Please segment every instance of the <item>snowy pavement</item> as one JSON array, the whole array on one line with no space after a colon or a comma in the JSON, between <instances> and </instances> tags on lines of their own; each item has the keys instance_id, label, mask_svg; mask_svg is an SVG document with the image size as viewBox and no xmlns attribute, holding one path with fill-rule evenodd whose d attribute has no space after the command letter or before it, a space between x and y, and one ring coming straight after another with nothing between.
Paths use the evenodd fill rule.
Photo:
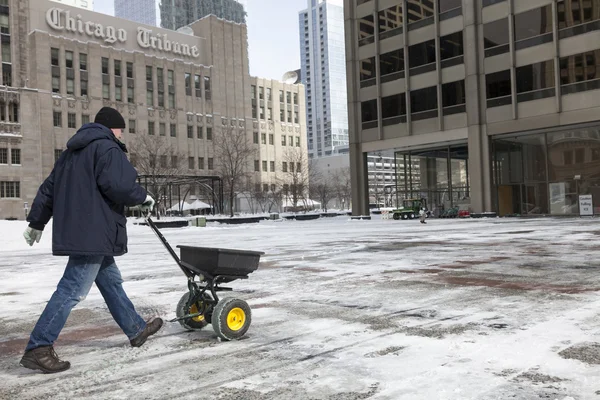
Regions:
<instances>
[{"instance_id":1,"label":"snowy pavement","mask_svg":"<svg viewBox=\"0 0 600 400\"><path fill-rule=\"evenodd\" d=\"M201 332L185 332L177 323L169 324L141 348L133 349L111 318L96 287L74 310L55 348L60 356L73 364L69 371L56 375L39 375L17 365L28 335L61 276L66 259L50 256L51 236L47 230L40 244L30 249L21 237L24 223L0 221L0 399L76 399L90 397L97 399L347 399L557 399L561 400L600 399L600 226L597 219L554 219L430 220L426 226L416 221L350 221L346 216L312 221L263 222L259 224L163 230L172 245L192 245L265 251L260 267L248 280L232 282L232 295L246 299L252 307L252 326L243 341L219 342L210 325ZM176 304L186 289L186 279L148 227L128 225L130 239L129 254L118 259L128 293L141 315L174 318Z\"/></svg>"}]
</instances>

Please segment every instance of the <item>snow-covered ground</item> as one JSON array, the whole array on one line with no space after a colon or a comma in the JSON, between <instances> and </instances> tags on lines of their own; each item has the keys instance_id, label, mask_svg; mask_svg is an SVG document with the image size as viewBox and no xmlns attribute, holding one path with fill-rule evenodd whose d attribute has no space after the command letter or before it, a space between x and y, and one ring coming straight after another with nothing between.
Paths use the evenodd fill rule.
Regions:
<instances>
[{"instance_id":1,"label":"snow-covered ground","mask_svg":"<svg viewBox=\"0 0 600 400\"><path fill-rule=\"evenodd\" d=\"M28 334L61 276L66 259L50 256L51 230L45 232L41 243L29 249L20 235L25 226L22 222L0 222L0 398L115 399L394 399L600 399L600 226L597 219L558 219L430 220L426 226L416 221L350 221L346 216L309 221L264 221L259 224L163 230L172 245L192 245L265 251L260 268L247 280L234 282L232 295L246 299L252 307L253 323L244 341L219 342L210 326L200 332L184 332L178 323L168 325L141 348L133 349L111 318L96 288L75 308L55 348L60 356L73 364L69 371L55 375L40 375L18 366ZM186 289L186 279L148 227L129 225L130 241L129 254L118 259L127 291L140 313L174 318L176 304Z\"/></svg>"}]
</instances>

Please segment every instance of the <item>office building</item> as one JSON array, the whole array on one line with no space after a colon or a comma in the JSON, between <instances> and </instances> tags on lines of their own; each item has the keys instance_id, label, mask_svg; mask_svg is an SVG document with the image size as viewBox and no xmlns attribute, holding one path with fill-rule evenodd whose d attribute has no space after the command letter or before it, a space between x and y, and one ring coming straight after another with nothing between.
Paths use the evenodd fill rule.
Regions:
<instances>
[{"instance_id":1,"label":"office building","mask_svg":"<svg viewBox=\"0 0 600 400\"><path fill-rule=\"evenodd\" d=\"M212 15L225 20L242 24L246 24L246 12L243 4L235 0L162 0L160 4L161 26L167 29L176 30L207 16Z\"/></svg>"},{"instance_id":2,"label":"office building","mask_svg":"<svg viewBox=\"0 0 600 400\"><path fill-rule=\"evenodd\" d=\"M94 0L53 0L53 1L66 5L71 6L92 10L94 9Z\"/></svg>"},{"instance_id":3,"label":"office building","mask_svg":"<svg viewBox=\"0 0 600 400\"><path fill-rule=\"evenodd\" d=\"M294 113L304 106L303 86L258 80L249 75L246 26L210 17L192 24L192 36L67 6L59 6L50 0L32 0L22 9L18 0L8 0L8 6L0 6L0 35L2 40L0 88L0 218L25 218L25 207L30 207L40 184L50 173L56 160L80 126L93 120L97 111L104 106L114 107L124 116L127 126L124 137L131 161L140 170L145 159L157 171L167 171L201 180L218 179L221 161L215 156L220 137L233 132L246 135L250 144L257 133L266 135L268 145L254 144L257 156L247 161L247 170L253 185L275 185L273 170L282 170L283 136L286 143L303 144L302 112ZM284 104L286 121L280 122L278 96L268 103L258 99L254 104L264 104L265 113L253 115L252 87L270 88L274 97L281 90L293 100ZM157 150L143 158L141 144L156 145ZM198 197L201 188L200 184L189 188L189 195ZM262 167L267 162L268 171L254 172L255 161ZM267 110L271 110L272 121L268 119ZM288 118L287 110L291 111L293 120Z\"/></svg>"},{"instance_id":4,"label":"office building","mask_svg":"<svg viewBox=\"0 0 600 400\"><path fill-rule=\"evenodd\" d=\"M157 0L114 0L114 13L116 17L125 19L139 23L153 26L157 26L158 9Z\"/></svg>"},{"instance_id":5,"label":"office building","mask_svg":"<svg viewBox=\"0 0 600 400\"><path fill-rule=\"evenodd\" d=\"M308 8L299 13L301 68L301 77L306 89L306 107L308 138L308 150L311 158L315 158L340 153L340 149L347 148L348 144L348 121L344 33L344 14L342 0L308 0Z\"/></svg>"},{"instance_id":6,"label":"office building","mask_svg":"<svg viewBox=\"0 0 600 400\"><path fill-rule=\"evenodd\" d=\"M495 211L500 215L577 215L579 195L592 195L594 210L600 212L600 0L548 0L514 1L492 0L409 0L401 1L345 0L345 15L349 105L350 151L353 185L353 213L364 214L368 208L366 156L375 152L393 149L398 157L408 158L407 167L419 163L420 180L412 180L408 169L399 172L405 179L397 179L397 191L407 197L426 197L431 205L446 208L466 203L473 212Z\"/></svg>"}]
</instances>

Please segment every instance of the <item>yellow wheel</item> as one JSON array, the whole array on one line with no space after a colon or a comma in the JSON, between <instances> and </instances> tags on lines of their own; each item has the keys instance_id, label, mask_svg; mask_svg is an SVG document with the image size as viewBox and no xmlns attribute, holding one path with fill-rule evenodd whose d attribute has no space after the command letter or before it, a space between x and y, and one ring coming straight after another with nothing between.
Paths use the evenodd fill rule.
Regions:
<instances>
[{"instance_id":1,"label":"yellow wheel","mask_svg":"<svg viewBox=\"0 0 600 400\"><path fill-rule=\"evenodd\" d=\"M212 315L212 324L215 332L222 340L237 340L244 336L248 330L251 323L251 311L249 306L244 300L233 298L224 298L214 308Z\"/></svg>"},{"instance_id":2,"label":"yellow wheel","mask_svg":"<svg viewBox=\"0 0 600 400\"><path fill-rule=\"evenodd\" d=\"M183 320L179 320L180 325L187 330L201 330L209 324L210 320L210 315L211 309L210 305L206 304L201 300L191 305L189 305L190 292L186 292L181 298L177 306L176 311L177 318L180 318L186 315L202 312L204 313L201 315Z\"/></svg>"}]
</instances>

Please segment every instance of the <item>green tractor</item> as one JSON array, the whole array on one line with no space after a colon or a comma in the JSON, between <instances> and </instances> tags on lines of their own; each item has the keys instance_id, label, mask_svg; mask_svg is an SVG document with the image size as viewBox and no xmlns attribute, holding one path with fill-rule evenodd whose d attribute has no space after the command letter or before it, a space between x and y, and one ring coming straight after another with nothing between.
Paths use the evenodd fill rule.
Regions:
<instances>
[{"instance_id":1,"label":"green tractor","mask_svg":"<svg viewBox=\"0 0 600 400\"><path fill-rule=\"evenodd\" d=\"M424 197L420 199L407 199L403 200L403 205L400 209L393 210L393 219L396 220L404 219L402 220L413 219L418 218L420 210L424 208L429 218L431 212L427 210L427 201Z\"/></svg>"}]
</instances>

